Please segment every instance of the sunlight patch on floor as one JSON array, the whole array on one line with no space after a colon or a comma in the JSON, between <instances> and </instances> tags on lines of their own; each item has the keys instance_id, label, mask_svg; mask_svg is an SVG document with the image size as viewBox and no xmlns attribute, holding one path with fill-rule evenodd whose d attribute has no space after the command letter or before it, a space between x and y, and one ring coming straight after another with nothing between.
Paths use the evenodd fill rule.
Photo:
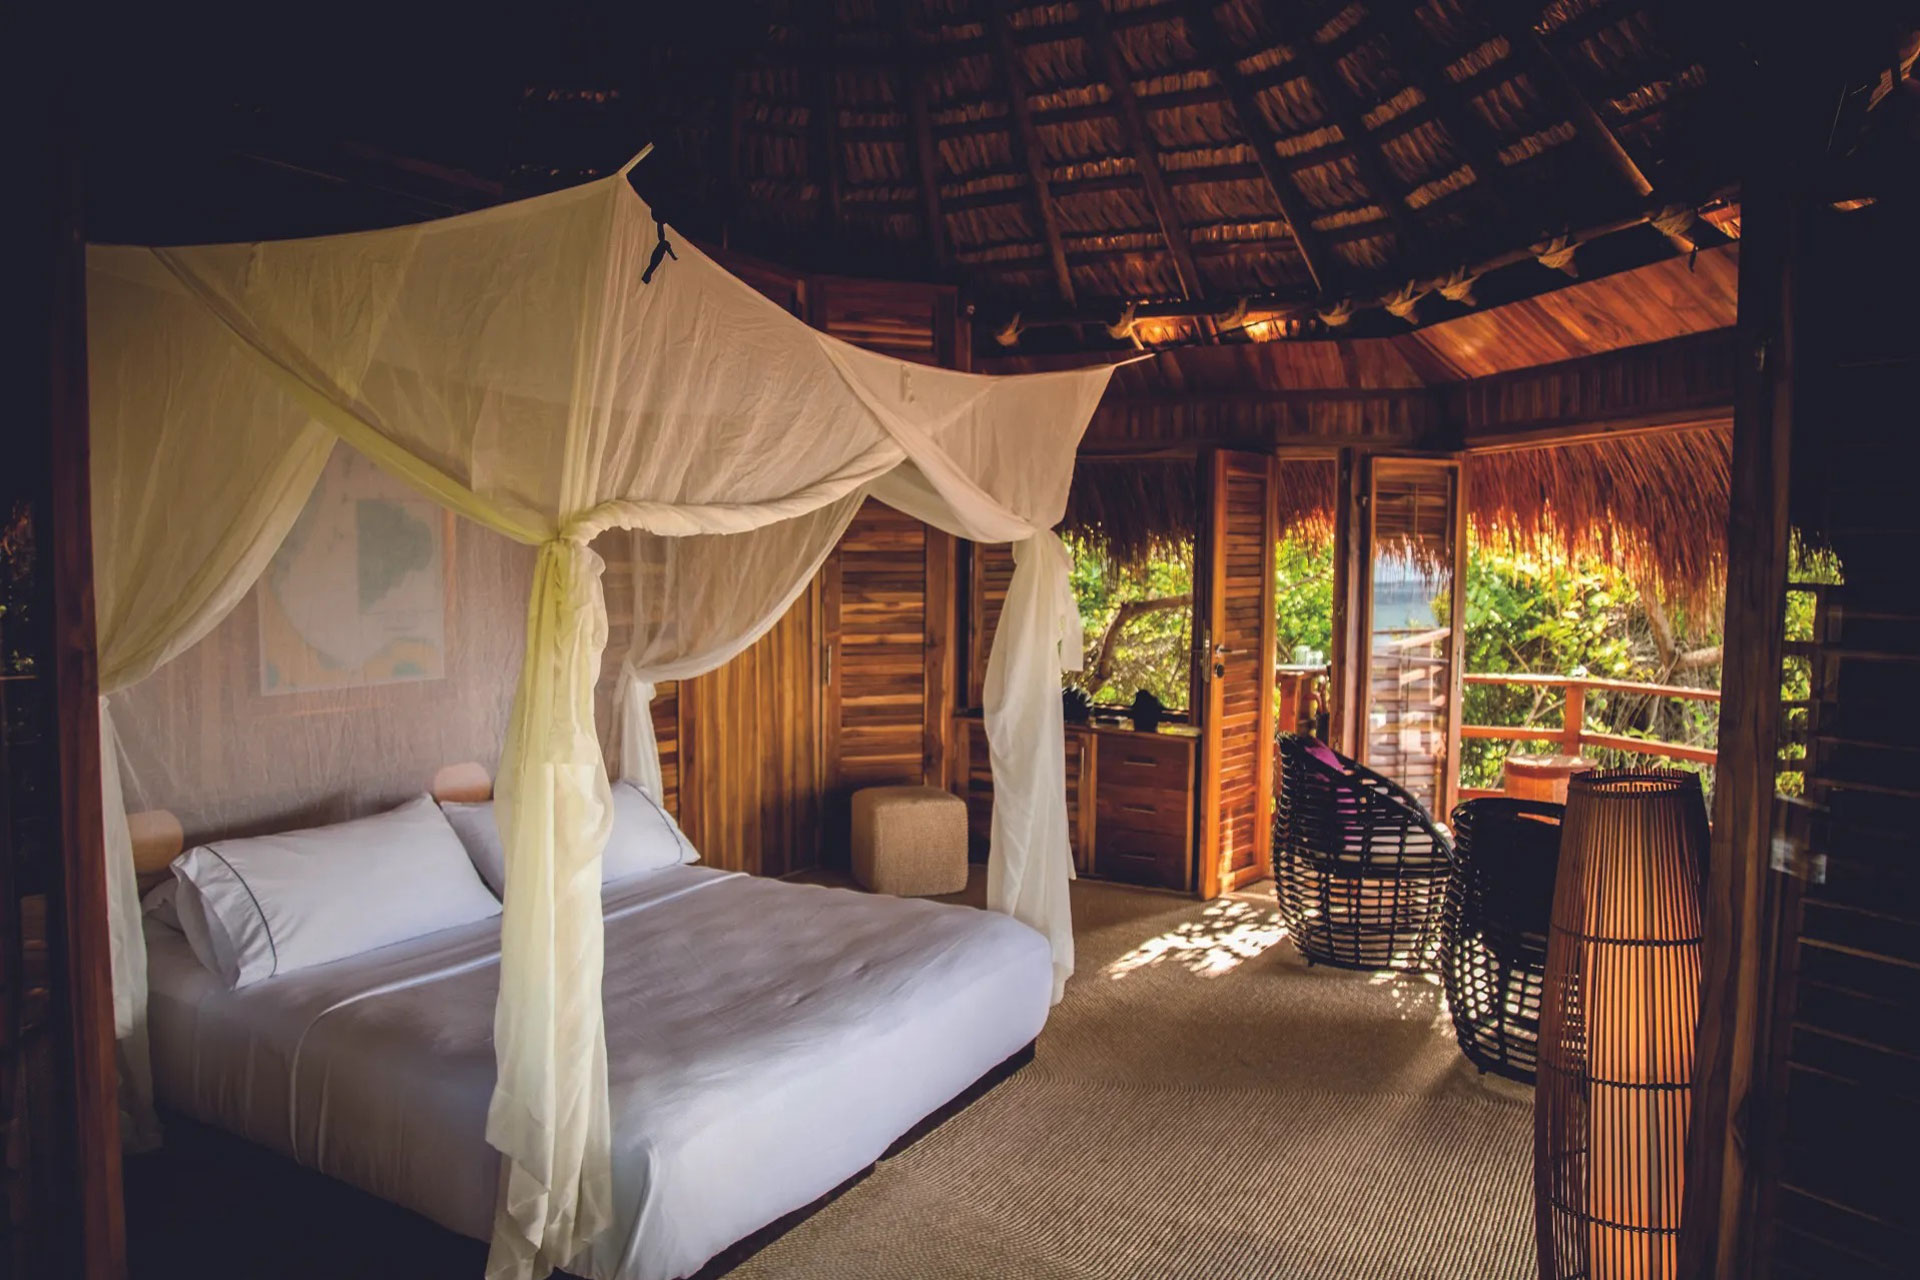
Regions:
<instances>
[{"instance_id":1,"label":"sunlight patch on floor","mask_svg":"<svg viewBox=\"0 0 1920 1280\"><path fill-rule=\"evenodd\" d=\"M1222 899L1206 906L1199 917L1144 942L1107 967L1106 974L1116 980L1140 968L1171 961L1202 977L1217 977L1262 954L1287 936L1276 911L1244 900Z\"/></svg>"},{"instance_id":2,"label":"sunlight patch on floor","mask_svg":"<svg viewBox=\"0 0 1920 1280\"><path fill-rule=\"evenodd\" d=\"M1397 1015L1401 1021L1428 1023L1436 1029L1450 1030L1451 1021L1441 976L1431 971L1379 970L1370 975L1370 985L1387 987Z\"/></svg>"}]
</instances>

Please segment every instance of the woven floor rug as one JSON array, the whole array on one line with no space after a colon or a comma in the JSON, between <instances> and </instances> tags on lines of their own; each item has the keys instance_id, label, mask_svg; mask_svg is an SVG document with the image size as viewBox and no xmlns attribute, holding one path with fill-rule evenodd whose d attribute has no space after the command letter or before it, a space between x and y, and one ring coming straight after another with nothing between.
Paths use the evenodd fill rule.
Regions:
<instances>
[{"instance_id":1,"label":"woven floor rug","mask_svg":"<svg viewBox=\"0 0 1920 1280\"><path fill-rule=\"evenodd\" d=\"M733 1272L743 1280L893 1280L905 1277L1003 1277L1024 1280L1243 1278L1286 1280L1500 1280L1534 1275L1531 1229L1531 1090L1475 1073L1453 1043L1439 987L1429 980L1307 967L1280 932L1269 897L1252 892L1210 904L1083 881L1074 887L1079 972L1039 1042L1035 1062Z\"/></svg>"}]
</instances>

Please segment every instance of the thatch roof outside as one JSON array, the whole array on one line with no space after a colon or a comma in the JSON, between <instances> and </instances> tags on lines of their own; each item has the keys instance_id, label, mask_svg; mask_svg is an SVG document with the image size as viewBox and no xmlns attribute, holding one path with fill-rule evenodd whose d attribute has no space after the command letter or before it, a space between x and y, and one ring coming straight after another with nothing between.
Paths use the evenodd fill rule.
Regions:
<instances>
[{"instance_id":1,"label":"thatch roof outside","mask_svg":"<svg viewBox=\"0 0 1920 1280\"><path fill-rule=\"evenodd\" d=\"M1469 455L1464 465L1469 544L1557 564L1594 561L1702 618L1716 617L1724 594L1731 435L1726 427L1703 427L1648 435ZM1134 565L1192 537L1199 521L1193 459L1083 460L1075 476L1065 526L1122 565ZM1281 533L1325 546L1332 542L1337 497L1335 464L1329 460L1283 460L1278 471L1277 498Z\"/></svg>"}]
</instances>

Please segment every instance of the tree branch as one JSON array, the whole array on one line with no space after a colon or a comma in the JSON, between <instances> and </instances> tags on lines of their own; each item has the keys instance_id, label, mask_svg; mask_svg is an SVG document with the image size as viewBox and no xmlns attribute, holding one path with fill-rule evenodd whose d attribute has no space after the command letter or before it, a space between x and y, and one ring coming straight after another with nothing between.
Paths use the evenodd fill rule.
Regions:
<instances>
[{"instance_id":1,"label":"tree branch","mask_svg":"<svg viewBox=\"0 0 1920 1280\"><path fill-rule=\"evenodd\" d=\"M1097 647L1095 660L1091 665L1086 687L1090 697L1101 691L1112 678L1118 642L1126 626L1137 618L1153 613L1191 605L1191 594L1182 595L1121 603L1105 629Z\"/></svg>"}]
</instances>

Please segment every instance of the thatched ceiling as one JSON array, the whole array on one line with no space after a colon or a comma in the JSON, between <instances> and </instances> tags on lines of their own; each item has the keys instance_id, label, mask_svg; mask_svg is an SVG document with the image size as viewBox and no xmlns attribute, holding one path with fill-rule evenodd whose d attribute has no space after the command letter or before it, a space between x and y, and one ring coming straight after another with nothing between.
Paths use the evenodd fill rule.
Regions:
<instances>
[{"instance_id":1,"label":"thatched ceiling","mask_svg":"<svg viewBox=\"0 0 1920 1280\"><path fill-rule=\"evenodd\" d=\"M785 260L853 247L876 263L913 263L966 280L995 324L1017 312L1026 331L1070 317L1157 317L1134 336L1152 342L1240 335L1249 309L1316 332L1346 324L1342 299L1374 313L1408 289L1397 326L1458 314L1483 268L1524 266L1521 283L1479 288L1514 295L1566 282L1554 267L1607 270L1727 237L1694 212L1709 208L1728 180L1709 138L1718 124L1702 34L1682 6L1643 0L1068 0L767 0L761 44L730 82L668 103L658 181L694 220ZM1086 324L1074 346L1112 341Z\"/></svg>"}]
</instances>

